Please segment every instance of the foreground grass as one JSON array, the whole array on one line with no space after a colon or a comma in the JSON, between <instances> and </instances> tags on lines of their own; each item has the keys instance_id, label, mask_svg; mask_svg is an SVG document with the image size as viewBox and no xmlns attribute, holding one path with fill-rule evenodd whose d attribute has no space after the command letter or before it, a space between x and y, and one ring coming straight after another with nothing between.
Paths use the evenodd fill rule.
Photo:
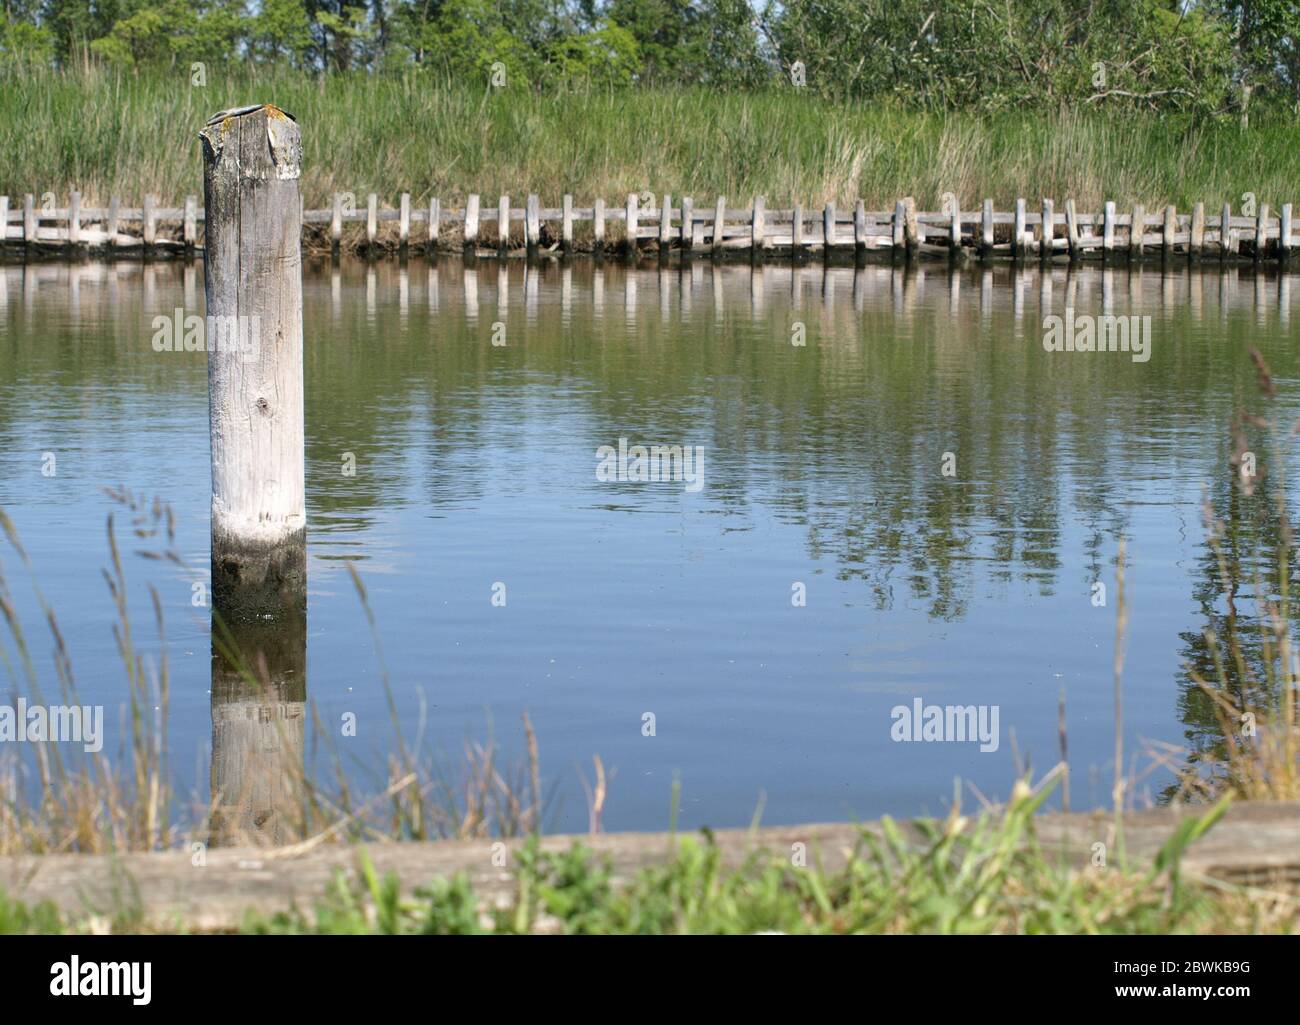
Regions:
<instances>
[{"instance_id":1,"label":"foreground grass","mask_svg":"<svg viewBox=\"0 0 1300 1025\"><path fill-rule=\"evenodd\" d=\"M361 848L354 882L340 874L313 908L250 917L239 931L256 934L743 934L770 931L805 934L884 933L1148 934L1294 931L1300 921L1300 903L1293 897L1184 881L1178 867L1183 851L1214 824L1226 805L1218 805L1174 834L1150 866L1082 867L1066 864L1037 846L1032 817L1051 787L1033 791L1021 783L1006 810L972 821L953 814L947 821L919 823L919 841L886 819L880 837L864 831L845 866L832 872L820 868L812 851L806 867L794 865L787 852L760 851L736 868L728 868L710 836L680 839L661 865L644 869L624 885L617 884L608 866L578 844L561 853L544 852L532 841L518 856L513 897L503 906L489 906L475 894L466 875L438 879L405 893L397 877L379 877ZM149 928L131 915L80 923L61 919L51 906L31 908L0 898L0 932L141 932Z\"/></svg>"},{"instance_id":2,"label":"foreground grass","mask_svg":"<svg viewBox=\"0 0 1300 1025\"><path fill-rule=\"evenodd\" d=\"M469 192L518 196L534 191L552 206L568 191L580 205L600 196L613 203L630 191L730 197L737 203L762 193L771 204L867 201L868 207L891 210L897 197L913 194L924 209L938 209L942 193L952 191L967 205L988 196L1006 210L1018 196L1073 198L1087 211L1112 198L1121 205L1205 202L1211 211L1250 192L1275 207L1295 199L1292 171L1300 154L1300 125L1280 119L1257 121L1248 130L1226 123L1078 110L987 115L918 113L875 104L830 101L791 89L732 94L687 89L542 94L483 90L418 74L311 77L297 72L213 73L206 87L191 87L187 67L133 77L92 68L89 72L0 71L0 193L14 197L80 189L88 206L104 204L112 193L134 203L148 190L168 203L203 191L197 129L219 108L272 100L294 114L303 125L305 204L322 209L333 191L376 192L391 206L407 190L418 206L434 195L453 205Z\"/></svg>"}]
</instances>

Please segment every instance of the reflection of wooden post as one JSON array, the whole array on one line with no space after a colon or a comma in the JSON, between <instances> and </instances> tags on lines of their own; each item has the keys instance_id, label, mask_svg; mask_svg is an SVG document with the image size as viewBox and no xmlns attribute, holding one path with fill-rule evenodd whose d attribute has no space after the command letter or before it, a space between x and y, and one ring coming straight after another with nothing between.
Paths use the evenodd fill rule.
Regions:
<instances>
[{"instance_id":1,"label":"reflection of wooden post","mask_svg":"<svg viewBox=\"0 0 1300 1025\"><path fill-rule=\"evenodd\" d=\"M305 608L300 607L272 620L229 620L226 613L239 617L239 608L224 610L218 603L212 623L211 696L212 733L211 790L213 813L209 842L212 846L285 844L301 838L304 765L306 630Z\"/></svg>"},{"instance_id":2,"label":"reflection of wooden post","mask_svg":"<svg viewBox=\"0 0 1300 1025\"><path fill-rule=\"evenodd\" d=\"M205 272L212 473L211 547L213 592L220 599L238 592L250 611L266 600L298 600L305 587L303 352L300 245L301 211L299 196L300 135L297 124L275 106L261 105L218 114L204 127L206 234Z\"/></svg>"}]
</instances>

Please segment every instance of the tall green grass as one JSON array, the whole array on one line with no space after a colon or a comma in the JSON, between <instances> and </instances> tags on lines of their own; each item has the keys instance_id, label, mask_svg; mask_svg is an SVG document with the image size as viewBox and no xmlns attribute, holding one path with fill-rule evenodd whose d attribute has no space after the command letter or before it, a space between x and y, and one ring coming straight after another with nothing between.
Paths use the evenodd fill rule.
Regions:
<instances>
[{"instance_id":1,"label":"tall green grass","mask_svg":"<svg viewBox=\"0 0 1300 1025\"><path fill-rule=\"evenodd\" d=\"M709 199L720 193L740 202L761 193L774 205L792 201L845 204L862 197L872 209L891 209L898 196L913 195L924 208L937 209L942 193L952 191L966 204L989 197L1005 210L1019 197L1072 197L1088 210L1111 198L1121 204L1240 204L1245 192L1275 206L1293 199L1300 127L1280 119L1251 125L1077 110L1012 112L993 116L924 113L875 104L829 101L791 88L752 93L645 89L544 94L489 90L418 74L313 77L296 72L211 70L206 87L191 86L188 68L133 76L93 67L66 74L41 70L0 72L0 193L15 196L79 189L91 205L118 193L128 203L150 190L166 204L202 190L198 130L212 112L248 102L273 101L300 119L304 141L304 202L321 209L333 191L375 192L391 205L404 190L418 203L435 195L452 204L469 192L522 196L533 191L553 206L566 191L581 202L645 191Z\"/></svg>"}]
</instances>

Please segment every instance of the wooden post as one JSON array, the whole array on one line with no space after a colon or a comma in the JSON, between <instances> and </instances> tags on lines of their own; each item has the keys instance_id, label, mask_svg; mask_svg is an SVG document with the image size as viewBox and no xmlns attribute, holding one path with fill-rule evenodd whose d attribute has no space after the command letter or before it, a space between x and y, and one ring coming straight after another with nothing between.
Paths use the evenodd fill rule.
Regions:
<instances>
[{"instance_id":1,"label":"wooden post","mask_svg":"<svg viewBox=\"0 0 1300 1025\"><path fill-rule=\"evenodd\" d=\"M962 240L960 205L957 197L953 193L950 213L951 217L949 226L950 256L956 257L960 252Z\"/></svg>"},{"instance_id":2,"label":"wooden post","mask_svg":"<svg viewBox=\"0 0 1300 1025\"><path fill-rule=\"evenodd\" d=\"M144 196L143 205L143 227L142 232L144 245L146 252L154 246L156 239L156 200L153 194L148 193Z\"/></svg>"},{"instance_id":3,"label":"wooden post","mask_svg":"<svg viewBox=\"0 0 1300 1025\"><path fill-rule=\"evenodd\" d=\"M917 250L920 244L920 236L919 223L915 201L913 197L909 196L904 198L905 230L905 240L906 248L909 254Z\"/></svg>"},{"instance_id":4,"label":"wooden post","mask_svg":"<svg viewBox=\"0 0 1300 1025\"><path fill-rule=\"evenodd\" d=\"M1104 206L1103 221L1103 255L1108 258L1113 253L1115 241L1115 225L1116 205L1114 201L1106 201Z\"/></svg>"},{"instance_id":5,"label":"wooden post","mask_svg":"<svg viewBox=\"0 0 1300 1025\"><path fill-rule=\"evenodd\" d=\"M1222 207L1220 225L1220 252L1221 258L1236 252L1236 238L1231 226L1231 206L1226 201Z\"/></svg>"},{"instance_id":6,"label":"wooden post","mask_svg":"<svg viewBox=\"0 0 1300 1025\"><path fill-rule=\"evenodd\" d=\"M692 248L694 240L694 222L693 201L691 197L683 196L681 203L681 222L679 238L681 247L685 250Z\"/></svg>"},{"instance_id":7,"label":"wooden post","mask_svg":"<svg viewBox=\"0 0 1300 1025\"><path fill-rule=\"evenodd\" d=\"M436 250L440 233L441 206L439 197L431 197L429 206L427 231L428 245L430 251Z\"/></svg>"},{"instance_id":8,"label":"wooden post","mask_svg":"<svg viewBox=\"0 0 1300 1025\"><path fill-rule=\"evenodd\" d=\"M896 254L905 249L906 241L905 229L906 215L906 208L904 200L898 199L896 203L891 225L891 240L893 249Z\"/></svg>"},{"instance_id":9,"label":"wooden post","mask_svg":"<svg viewBox=\"0 0 1300 1025\"><path fill-rule=\"evenodd\" d=\"M509 197L502 194L499 198L497 223L498 229L498 250L503 253L508 249L509 239Z\"/></svg>"},{"instance_id":10,"label":"wooden post","mask_svg":"<svg viewBox=\"0 0 1300 1025\"><path fill-rule=\"evenodd\" d=\"M1054 203L1053 199L1043 198L1041 209L1041 220L1039 238L1039 253L1041 259L1049 259L1054 253Z\"/></svg>"},{"instance_id":11,"label":"wooden post","mask_svg":"<svg viewBox=\"0 0 1300 1025\"><path fill-rule=\"evenodd\" d=\"M1066 221L1068 250L1071 261L1078 260L1081 251L1080 242L1081 237L1078 223L1076 206L1074 198L1068 198L1066 202Z\"/></svg>"},{"instance_id":12,"label":"wooden post","mask_svg":"<svg viewBox=\"0 0 1300 1025\"><path fill-rule=\"evenodd\" d=\"M1142 255L1145 231L1145 207L1141 204L1135 204L1132 209L1129 245L1130 257L1139 259Z\"/></svg>"},{"instance_id":13,"label":"wooden post","mask_svg":"<svg viewBox=\"0 0 1300 1025\"><path fill-rule=\"evenodd\" d=\"M120 199L116 195L110 198L106 230L109 248L117 248L118 242Z\"/></svg>"},{"instance_id":14,"label":"wooden post","mask_svg":"<svg viewBox=\"0 0 1300 1025\"><path fill-rule=\"evenodd\" d=\"M858 199L855 204L854 215L854 238L855 252L861 253L867 249L866 218L865 205L863 199Z\"/></svg>"},{"instance_id":15,"label":"wooden post","mask_svg":"<svg viewBox=\"0 0 1300 1025\"><path fill-rule=\"evenodd\" d=\"M573 226L574 220L572 194L565 194L562 198L562 217L561 234L562 250L566 253L571 252L573 244Z\"/></svg>"},{"instance_id":16,"label":"wooden post","mask_svg":"<svg viewBox=\"0 0 1300 1025\"><path fill-rule=\"evenodd\" d=\"M71 191L69 197L68 226L68 237L69 245L74 247L79 245L81 238L80 208L81 198L79 191Z\"/></svg>"},{"instance_id":17,"label":"wooden post","mask_svg":"<svg viewBox=\"0 0 1300 1025\"><path fill-rule=\"evenodd\" d=\"M1258 210L1254 258L1257 261L1262 259L1266 248L1267 236L1267 223L1269 208L1268 203L1261 203Z\"/></svg>"},{"instance_id":18,"label":"wooden post","mask_svg":"<svg viewBox=\"0 0 1300 1025\"><path fill-rule=\"evenodd\" d=\"M765 238L765 223L764 196L755 196L752 201L751 216L751 254L755 256L759 255L763 247L763 242Z\"/></svg>"},{"instance_id":19,"label":"wooden post","mask_svg":"<svg viewBox=\"0 0 1300 1025\"><path fill-rule=\"evenodd\" d=\"M1194 206L1191 219L1189 234L1189 258L1197 258L1203 253L1205 225L1205 207L1203 202L1197 202Z\"/></svg>"},{"instance_id":20,"label":"wooden post","mask_svg":"<svg viewBox=\"0 0 1300 1025\"><path fill-rule=\"evenodd\" d=\"M603 198L597 198L594 202L593 214L594 222L593 230L596 252L600 252L604 246L606 230L606 217L605 204Z\"/></svg>"},{"instance_id":21,"label":"wooden post","mask_svg":"<svg viewBox=\"0 0 1300 1025\"><path fill-rule=\"evenodd\" d=\"M722 253L725 231L725 196L718 195L716 202L711 243L714 255Z\"/></svg>"},{"instance_id":22,"label":"wooden post","mask_svg":"<svg viewBox=\"0 0 1300 1025\"><path fill-rule=\"evenodd\" d=\"M1013 258L1018 258L1023 256L1025 248L1026 220L1026 201L1022 196L1016 199L1011 247Z\"/></svg>"},{"instance_id":23,"label":"wooden post","mask_svg":"<svg viewBox=\"0 0 1300 1025\"><path fill-rule=\"evenodd\" d=\"M466 249L472 249L476 247L479 228L480 198L478 194L470 194L467 198L466 203L464 229L464 244Z\"/></svg>"},{"instance_id":24,"label":"wooden post","mask_svg":"<svg viewBox=\"0 0 1300 1025\"><path fill-rule=\"evenodd\" d=\"M24 198L23 219L23 239L26 245L36 242L37 232L37 221L33 194L26 194Z\"/></svg>"},{"instance_id":25,"label":"wooden post","mask_svg":"<svg viewBox=\"0 0 1300 1025\"><path fill-rule=\"evenodd\" d=\"M638 198L635 193L629 193L627 197L625 214L626 236L627 251L631 254L636 253L638 243L637 236L638 231L637 220L637 212Z\"/></svg>"},{"instance_id":26,"label":"wooden post","mask_svg":"<svg viewBox=\"0 0 1300 1025\"><path fill-rule=\"evenodd\" d=\"M410 222L410 195L407 191L400 194L399 209L399 251L405 253L409 245Z\"/></svg>"},{"instance_id":27,"label":"wooden post","mask_svg":"<svg viewBox=\"0 0 1300 1025\"><path fill-rule=\"evenodd\" d=\"M331 250L334 255L338 254L340 247L342 231L342 193L334 192L332 200L332 209L330 235L331 241Z\"/></svg>"},{"instance_id":28,"label":"wooden post","mask_svg":"<svg viewBox=\"0 0 1300 1025\"><path fill-rule=\"evenodd\" d=\"M1288 257L1291 249L1292 227L1292 203L1284 203L1281 208L1278 248L1279 258L1284 259Z\"/></svg>"},{"instance_id":29,"label":"wooden post","mask_svg":"<svg viewBox=\"0 0 1300 1025\"><path fill-rule=\"evenodd\" d=\"M185 249L190 252L194 249L197 239L197 198L193 195L187 195L184 208L183 231L183 238Z\"/></svg>"},{"instance_id":30,"label":"wooden post","mask_svg":"<svg viewBox=\"0 0 1300 1025\"><path fill-rule=\"evenodd\" d=\"M836 243L837 238L835 206L833 202L827 202L824 208L823 215L823 231L824 255L829 256L832 248Z\"/></svg>"},{"instance_id":31,"label":"wooden post","mask_svg":"<svg viewBox=\"0 0 1300 1025\"><path fill-rule=\"evenodd\" d=\"M530 252L535 251L540 241L540 200L536 194L528 194L525 203L525 220L524 224L526 249Z\"/></svg>"},{"instance_id":32,"label":"wooden post","mask_svg":"<svg viewBox=\"0 0 1300 1025\"><path fill-rule=\"evenodd\" d=\"M662 197L659 225L659 242L661 255L666 254L671 242L671 195L666 193Z\"/></svg>"},{"instance_id":33,"label":"wooden post","mask_svg":"<svg viewBox=\"0 0 1300 1025\"><path fill-rule=\"evenodd\" d=\"M1162 234L1162 249L1166 258L1173 256L1177 223L1176 207L1172 204L1167 204L1164 211Z\"/></svg>"},{"instance_id":34,"label":"wooden post","mask_svg":"<svg viewBox=\"0 0 1300 1025\"><path fill-rule=\"evenodd\" d=\"M0 244L8 239L8 232L9 196L0 196Z\"/></svg>"},{"instance_id":35,"label":"wooden post","mask_svg":"<svg viewBox=\"0 0 1300 1025\"><path fill-rule=\"evenodd\" d=\"M377 207L377 196L374 192L368 194L367 205L366 234L368 247L373 247L377 237L378 212Z\"/></svg>"},{"instance_id":36,"label":"wooden post","mask_svg":"<svg viewBox=\"0 0 1300 1025\"><path fill-rule=\"evenodd\" d=\"M992 251L994 243L994 207L992 199L986 198L983 202L981 220L981 241L980 246L983 253L987 254Z\"/></svg>"},{"instance_id":37,"label":"wooden post","mask_svg":"<svg viewBox=\"0 0 1300 1025\"><path fill-rule=\"evenodd\" d=\"M792 241L792 255L797 258L801 252L804 244L803 235L803 222L804 218L802 204L796 201L793 209L791 233Z\"/></svg>"},{"instance_id":38,"label":"wooden post","mask_svg":"<svg viewBox=\"0 0 1300 1025\"><path fill-rule=\"evenodd\" d=\"M273 105L259 105L217 114L202 130L207 243L204 261L212 474L211 566L214 597L227 607L265 616L267 607L305 602L305 506L300 172L301 148L299 125Z\"/></svg>"}]
</instances>

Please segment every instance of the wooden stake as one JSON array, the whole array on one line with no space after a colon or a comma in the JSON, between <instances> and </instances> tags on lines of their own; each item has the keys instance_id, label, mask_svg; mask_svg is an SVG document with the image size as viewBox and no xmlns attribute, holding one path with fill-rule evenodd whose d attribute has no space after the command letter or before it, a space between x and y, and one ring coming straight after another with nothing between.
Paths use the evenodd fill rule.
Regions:
<instances>
[{"instance_id":1,"label":"wooden stake","mask_svg":"<svg viewBox=\"0 0 1300 1025\"><path fill-rule=\"evenodd\" d=\"M118 244L120 198L113 195L110 199L106 228L109 248L115 248Z\"/></svg>"},{"instance_id":2,"label":"wooden stake","mask_svg":"<svg viewBox=\"0 0 1300 1025\"><path fill-rule=\"evenodd\" d=\"M1107 257L1113 253L1115 242L1115 227L1116 205L1114 201L1105 201L1103 217L1103 254Z\"/></svg>"},{"instance_id":3,"label":"wooden stake","mask_svg":"<svg viewBox=\"0 0 1300 1025\"><path fill-rule=\"evenodd\" d=\"M503 195L499 197L497 222L498 228L498 250L504 252L508 249L509 239L509 200L508 196Z\"/></svg>"},{"instance_id":4,"label":"wooden stake","mask_svg":"<svg viewBox=\"0 0 1300 1025\"><path fill-rule=\"evenodd\" d=\"M627 249L630 254L636 254L638 243L638 229L637 218L638 198L636 193L629 193L626 202L625 220L626 230L626 241Z\"/></svg>"},{"instance_id":5,"label":"wooden stake","mask_svg":"<svg viewBox=\"0 0 1300 1025\"><path fill-rule=\"evenodd\" d=\"M1222 208L1220 226L1220 252L1221 258L1236 251L1236 239L1235 234L1231 227L1231 208L1229 203L1225 202Z\"/></svg>"},{"instance_id":6,"label":"wooden stake","mask_svg":"<svg viewBox=\"0 0 1300 1025\"><path fill-rule=\"evenodd\" d=\"M1026 230L1026 200L1022 197L1018 197L1016 201L1012 237L1011 248L1012 256L1018 258L1024 255Z\"/></svg>"},{"instance_id":7,"label":"wooden stake","mask_svg":"<svg viewBox=\"0 0 1300 1025\"><path fill-rule=\"evenodd\" d=\"M603 198L596 198L593 212L594 220L594 233L595 245L598 252L604 247L606 228L606 217L605 204Z\"/></svg>"},{"instance_id":8,"label":"wooden stake","mask_svg":"<svg viewBox=\"0 0 1300 1025\"><path fill-rule=\"evenodd\" d=\"M410 220L410 195L407 191L400 194L399 209L399 250L405 253L409 244Z\"/></svg>"},{"instance_id":9,"label":"wooden stake","mask_svg":"<svg viewBox=\"0 0 1300 1025\"><path fill-rule=\"evenodd\" d=\"M1204 245L1205 221L1205 207L1203 202L1199 202L1194 205L1189 232L1189 257L1198 257L1202 254Z\"/></svg>"},{"instance_id":10,"label":"wooden stake","mask_svg":"<svg viewBox=\"0 0 1300 1025\"><path fill-rule=\"evenodd\" d=\"M572 250L573 240L573 228L574 220L572 195L564 194L562 198L562 224L561 239L563 251L567 253Z\"/></svg>"},{"instance_id":11,"label":"wooden stake","mask_svg":"<svg viewBox=\"0 0 1300 1025\"><path fill-rule=\"evenodd\" d=\"M1162 246L1163 252L1166 257L1172 256L1174 250L1177 222L1176 207L1172 204L1167 204L1164 211L1162 234Z\"/></svg>"},{"instance_id":12,"label":"wooden stake","mask_svg":"<svg viewBox=\"0 0 1300 1025\"><path fill-rule=\"evenodd\" d=\"M330 235L332 253L337 254L339 250L342 232L342 193L334 192L332 199L332 209Z\"/></svg>"},{"instance_id":13,"label":"wooden stake","mask_svg":"<svg viewBox=\"0 0 1300 1025\"><path fill-rule=\"evenodd\" d=\"M480 195L470 193L467 197L466 204L463 239L465 248L472 249L476 247L479 229L480 213Z\"/></svg>"},{"instance_id":14,"label":"wooden stake","mask_svg":"<svg viewBox=\"0 0 1300 1025\"><path fill-rule=\"evenodd\" d=\"M671 198L670 194L665 193L662 198L659 225L659 242L661 255L666 253L671 242L672 229L671 224Z\"/></svg>"},{"instance_id":15,"label":"wooden stake","mask_svg":"<svg viewBox=\"0 0 1300 1025\"><path fill-rule=\"evenodd\" d=\"M854 213L854 239L855 251L859 253L864 252L867 247L867 238L865 205L863 199L858 199L855 204Z\"/></svg>"},{"instance_id":16,"label":"wooden stake","mask_svg":"<svg viewBox=\"0 0 1300 1025\"><path fill-rule=\"evenodd\" d=\"M193 250L197 241L197 197L193 195L187 195L184 208L183 231L183 239L186 250Z\"/></svg>"},{"instance_id":17,"label":"wooden stake","mask_svg":"<svg viewBox=\"0 0 1300 1025\"><path fill-rule=\"evenodd\" d=\"M765 236L764 196L755 196L752 201L751 224L751 248L753 254L757 254L762 250Z\"/></svg>"},{"instance_id":18,"label":"wooden stake","mask_svg":"<svg viewBox=\"0 0 1300 1025\"><path fill-rule=\"evenodd\" d=\"M1132 209L1130 230L1129 249L1131 257L1138 258L1142 257L1145 231L1145 207L1141 204L1135 204Z\"/></svg>"},{"instance_id":19,"label":"wooden stake","mask_svg":"<svg viewBox=\"0 0 1300 1025\"><path fill-rule=\"evenodd\" d=\"M792 254L797 256L801 253L804 244L803 233L803 209L801 203L796 202L793 209L792 218Z\"/></svg>"},{"instance_id":20,"label":"wooden stake","mask_svg":"<svg viewBox=\"0 0 1300 1025\"><path fill-rule=\"evenodd\" d=\"M300 175L301 147L298 124L273 105L260 105L216 115L200 133L203 141L206 229L205 278L212 475L211 560L213 595L228 609L246 608L254 615L264 615L266 604L305 601L305 505Z\"/></svg>"},{"instance_id":21,"label":"wooden stake","mask_svg":"<svg viewBox=\"0 0 1300 1025\"><path fill-rule=\"evenodd\" d=\"M836 243L836 216L833 202L829 202L824 206L823 217L823 228L824 250L825 254L829 255L831 249Z\"/></svg>"},{"instance_id":22,"label":"wooden stake","mask_svg":"<svg viewBox=\"0 0 1300 1025\"><path fill-rule=\"evenodd\" d=\"M994 244L994 207L992 199L986 198L983 202L981 220L981 248L984 254L991 252Z\"/></svg>"},{"instance_id":23,"label":"wooden stake","mask_svg":"<svg viewBox=\"0 0 1300 1025\"><path fill-rule=\"evenodd\" d=\"M1266 202L1259 205L1257 220L1254 259L1258 261L1262 259L1266 248L1267 240L1267 223L1269 206Z\"/></svg>"},{"instance_id":24,"label":"wooden stake","mask_svg":"<svg viewBox=\"0 0 1300 1025\"><path fill-rule=\"evenodd\" d=\"M430 250L435 250L439 239L440 231L441 207L439 198L435 196L430 199L427 230L428 245Z\"/></svg>"},{"instance_id":25,"label":"wooden stake","mask_svg":"<svg viewBox=\"0 0 1300 1025\"><path fill-rule=\"evenodd\" d=\"M377 205L377 194L373 193L368 194L367 205L366 233L368 246L373 247L377 237L378 212Z\"/></svg>"},{"instance_id":26,"label":"wooden stake","mask_svg":"<svg viewBox=\"0 0 1300 1025\"><path fill-rule=\"evenodd\" d=\"M694 240L694 225L693 202L692 197L683 197L681 203L681 221L679 237L680 244L683 250L692 248Z\"/></svg>"},{"instance_id":27,"label":"wooden stake","mask_svg":"<svg viewBox=\"0 0 1300 1025\"><path fill-rule=\"evenodd\" d=\"M920 236L919 223L915 201L913 197L909 196L904 198L905 228L905 244L909 253L916 251L920 244Z\"/></svg>"},{"instance_id":28,"label":"wooden stake","mask_svg":"<svg viewBox=\"0 0 1300 1025\"><path fill-rule=\"evenodd\" d=\"M153 194L149 193L144 196L143 205L143 240L146 251L152 248L156 241L156 200Z\"/></svg>"},{"instance_id":29,"label":"wooden stake","mask_svg":"<svg viewBox=\"0 0 1300 1025\"><path fill-rule=\"evenodd\" d=\"M892 245L896 253L905 249L906 243L906 207L904 199L898 199L896 203L891 225L891 237Z\"/></svg>"},{"instance_id":30,"label":"wooden stake","mask_svg":"<svg viewBox=\"0 0 1300 1025\"><path fill-rule=\"evenodd\" d=\"M718 195L716 202L711 243L714 254L721 254L725 235L725 196Z\"/></svg>"},{"instance_id":31,"label":"wooden stake","mask_svg":"<svg viewBox=\"0 0 1300 1025\"><path fill-rule=\"evenodd\" d=\"M1040 258L1047 259L1053 255L1054 249L1054 203L1052 199L1045 198L1042 200L1040 229L1039 236L1039 248Z\"/></svg>"},{"instance_id":32,"label":"wooden stake","mask_svg":"<svg viewBox=\"0 0 1300 1025\"><path fill-rule=\"evenodd\" d=\"M1073 198L1068 198L1066 202L1066 219L1068 251L1072 261L1078 259L1081 251L1081 239L1075 202Z\"/></svg>"},{"instance_id":33,"label":"wooden stake","mask_svg":"<svg viewBox=\"0 0 1300 1025\"><path fill-rule=\"evenodd\" d=\"M23 219L23 239L26 244L31 244L35 242L37 237L37 221L33 194L26 194L24 198Z\"/></svg>"},{"instance_id":34,"label":"wooden stake","mask_svg":"<svg viewBox=\"0 0 1300 1025\"><path fill-rule=\"evenodd\" d=\"M1286 203L1281 207L1278 249L1280 257L1285 258L1291 250L1292 226L1292 203Z\"/></svg>"}]
</instances>

